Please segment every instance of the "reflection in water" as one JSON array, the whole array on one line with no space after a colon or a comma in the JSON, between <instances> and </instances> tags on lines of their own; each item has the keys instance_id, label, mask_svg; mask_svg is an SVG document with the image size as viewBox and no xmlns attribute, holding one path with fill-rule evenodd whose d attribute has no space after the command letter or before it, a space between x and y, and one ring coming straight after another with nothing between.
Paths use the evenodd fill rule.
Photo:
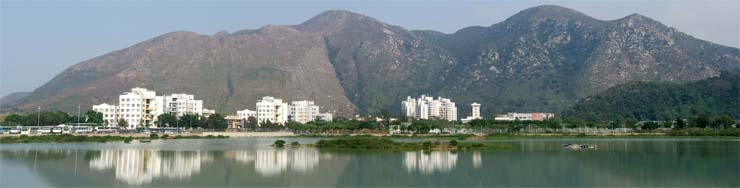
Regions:
<instances>
[{"instance_id":1,"label":"reflection in water","mask_svg":"<svg viewBox=\"0 0 740 188\"><path fill-rule=\"evenodd\" d=\"M473 154L472 159L473 167L477 169L481 167L482 165L482 160L480 151L474 151Z\"/></svg>"},{"instance_id":2,"label":"reflection in water","mask_svg":"<svg viewBox=\"0 0 740 188\"><path fill-rule=\"evenodd\" d=\"M319 165L320 153L316 150L282 150L262 149L264 150L250 151L235 151L227 152L227 156L232 156L235 161L246 163L254 162L254 167L256 172L263 176L275 176L287 170L289 166L292 171L305 172L314 168ZM326 157L331 157L327 155Z\"/></svg>"},{"instance_id":3,"label":"reflection in water","mask_svg":"<svg viewBox=\"0 0 740 188\"><path fill-rule=\"evenodd\" d=\"M196 151L167 151L124 149L118 150L102 150L100 157L92 159L89 163L91 169L100 171L113 168L115 171L115 178L129 184L139 184L148 183L157 178L164 177L172 179L182 179L189 178L192 174L200 172L201 167L201 163L212 161L213 157L204 152Z\"/></svg>"},{"instance_id":4,"label":"reflection in water","mask_svg":"<svg viewBox=\"0 0 740 188\"><path fill-rule=\"evenodd\" d=\"M432 173L436 171L444 172L448 172L452 170L455 166L457 162L457 154L449 151L433 151L429 154L420 151L416 152L405 152L404 165L409 172L418 171L424 174L428 174Z\"/></svg>"}]
</instances>

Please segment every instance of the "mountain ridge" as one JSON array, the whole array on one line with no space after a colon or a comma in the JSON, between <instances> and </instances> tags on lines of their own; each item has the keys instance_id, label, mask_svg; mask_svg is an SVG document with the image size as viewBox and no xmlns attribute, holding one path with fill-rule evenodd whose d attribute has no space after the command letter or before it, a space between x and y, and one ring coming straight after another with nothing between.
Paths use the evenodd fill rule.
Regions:
<instances>
[{"instance_id":1,"label":"mountain ridge","mask_svg":"<svg viewBox=\"0 0 740 188\"><path fill-rule=\"evenodd\" d=\"M105 102L111 103L122 92L134 87L146 87L161 93L191 93L204 100L206 107L228 113L246 108L254 109L254 103L261 95L272 95L290 100L312 99L327 110L346 116L354 114L375 114L385 111L396 113L400 111L399 101L410 95L428 94L445 96L458 103L460 114L469 113L468 104L474 102L483 104L483 115L511 111L543 111L560 112L580 99L630 81L658 81L685 82L716 76L722 71L740 70L739 49L706 42L677 31L645 16L634 14L619 19L605 21L596 19L574 10L558 6L544 5L523 10L504 21L486 27L480 26L467 27L450 34L433 31L409 30L382 22L366 15L340 10L326 11L297 25L267 25L261 28L240 30L232 33L220 32L213 35L203 35L188 31L174 31L73 65L23 99L2 107L23 111L41 105L63 110L81 104L85 106Z\"/></svg>"}]
</instances>

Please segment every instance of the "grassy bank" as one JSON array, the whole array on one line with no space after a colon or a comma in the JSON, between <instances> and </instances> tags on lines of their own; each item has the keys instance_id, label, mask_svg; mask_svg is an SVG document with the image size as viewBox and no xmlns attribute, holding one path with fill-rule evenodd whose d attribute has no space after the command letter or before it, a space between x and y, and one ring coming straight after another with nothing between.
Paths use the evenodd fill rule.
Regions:
<instances>
[{"instance_id":1,"label":"grassy bank","mask_svg":"<svg viewBox=\"0 0 740 188\"><path fill-rule=\"evenodd\" d=\"M73 135L69 134L64 134L60 135L47 135L31 136L23 135L17 136L0 137L0 143L69 143L92 142L97 142L101 143L106 142L117 142L121 141L125 143L129 143L135 139L146 139L148 138L138 138L130 136L112 136L108 135L104 136ZM155 134L153 134L147 139L211 139L228 138L228 136L197 136L193 135L189 136L183 136L179 135L175 136L164 135L160 136Z\"/></svg>"},{"instance_id":2,"label":"grassy bank","mask_svg":"<svg viewBox=\"0 0 740 188\"><path fill-rule=\"evenodd\" d=\"M455 140L441 142L439 141L431 142L433 141L419 142L396 142L386 138L373 138L362 137L358 138L348 138L332 139L326 140L322 139L312 146L319 148L332 149L359 149L382 150L399 150L403 151L420 150L509 150L514 149L514 145L507 143L481 143L459 142Z\"/></svg>"}]
</instances>

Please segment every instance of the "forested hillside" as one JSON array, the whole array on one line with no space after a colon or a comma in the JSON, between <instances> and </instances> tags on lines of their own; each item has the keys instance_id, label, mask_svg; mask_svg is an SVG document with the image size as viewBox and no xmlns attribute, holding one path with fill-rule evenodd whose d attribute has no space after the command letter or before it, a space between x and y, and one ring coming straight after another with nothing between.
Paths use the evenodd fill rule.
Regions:
<instances>
[{"instance_id":1,"label":"forested hillside","mask_svg":"<svg viewBox=\"0 0 740 188\"><path fill-rule=\"evenodd\" d=\"M622 85L609 89L600 94L580 100L574 107L563 112L563 118L581 118L587 120L604 121L622 119L651 120L673 120L677 118L687 118L702 114L709 115L726 115L740 120L740 75L736 72L724 72L718 77L714 77L694 82L681 84L657 82L635 82Z\"/></svg>"}]
</instances>

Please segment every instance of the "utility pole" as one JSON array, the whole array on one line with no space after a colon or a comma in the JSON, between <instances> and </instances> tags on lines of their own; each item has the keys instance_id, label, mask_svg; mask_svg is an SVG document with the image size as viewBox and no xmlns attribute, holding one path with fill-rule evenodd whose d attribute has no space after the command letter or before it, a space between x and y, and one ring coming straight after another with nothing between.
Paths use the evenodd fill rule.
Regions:
<instances>
[{"instance_id":1,"label":"utility pole","mask_svg":"<svg viewBox=\"0 0 740 188\"><path fill-rule=\"evenodd\" d=\"M77 122L77 126L79 126L80 122L80 114L81 116L80 104L78 104L78 113Z\"/></svg>"},{"instance_id":2,"label":"utility pole","mask_svg":"<svg viewBox=\"0 0 740 188\"><path fill-rule=\"evenodd\" d=\"M37 119L37 126L40 126L40 106L38 106Z\"/></svg>"}]
</instances>

